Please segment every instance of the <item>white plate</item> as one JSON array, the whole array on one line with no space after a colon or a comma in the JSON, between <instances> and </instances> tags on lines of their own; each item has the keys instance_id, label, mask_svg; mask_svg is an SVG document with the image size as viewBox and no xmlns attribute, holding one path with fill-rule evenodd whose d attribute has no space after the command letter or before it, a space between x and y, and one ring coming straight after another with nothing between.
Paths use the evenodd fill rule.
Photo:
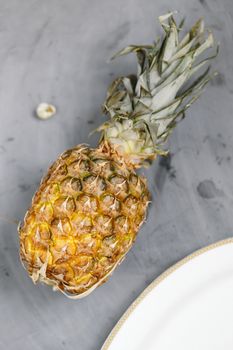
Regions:
<instances>
[{"instance_id":1,"label":"white plate","mask_svg":"<svg viewBox=\"0 0 233 350\"><path fill-rule=\"evenodd\" d=\"M134 302L116 325L103 346L102 350L197 350L233 350L233 238L231 238L217 243L197 251L170 268L152 283Z\"/></svg>"}]
</instances>

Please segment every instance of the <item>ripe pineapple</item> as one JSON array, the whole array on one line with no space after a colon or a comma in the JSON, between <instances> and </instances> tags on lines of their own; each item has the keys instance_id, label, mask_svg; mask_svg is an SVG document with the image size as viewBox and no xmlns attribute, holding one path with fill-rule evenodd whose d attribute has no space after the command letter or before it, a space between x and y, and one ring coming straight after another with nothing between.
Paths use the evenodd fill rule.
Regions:
<instances>
[{"instance_id":1,"label":"ripe pineapple","mask_svg":"<svg viewBox=\"0 0 233 350\"><path fill-rule=\"evenodd\" d=\"M118 56L133 52L137 53L138 71L137 76L120 77L113 82L108 91L103 109L110 119L99 128L102 133L100 144L95 150L85 145L79 145L63 153L50 168L33 199L31 207L26 214L23 225L19 229L21 259L30 276L34 282L41 281L73 298L84 297L105 281L124 257L133 244L140 226L144 221L149 198L149 193L145 179L135 173L135 169L149 162L159 154L166 155L161 147L178 121L184 117L185 110L195 101L210 78L208 69L184 89L184 84L201 68L206 64L211 57L195 62L202 52L213 46L213 38L211 33L205 38L204 24L201 18L179 42L179 34L182 25L178 26L171 13L158 17L165 32L165 37L152 45L142 46L130 46L119 52Z\"/></svg>"}]
</instances>

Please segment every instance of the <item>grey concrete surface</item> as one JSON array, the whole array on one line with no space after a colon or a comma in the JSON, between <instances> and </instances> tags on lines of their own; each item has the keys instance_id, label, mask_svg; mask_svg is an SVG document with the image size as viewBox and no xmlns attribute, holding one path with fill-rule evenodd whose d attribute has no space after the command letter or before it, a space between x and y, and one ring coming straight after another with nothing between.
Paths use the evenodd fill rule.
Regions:
<instances>
[{"instance_id":1,"label":"grey concrete surface","mask_svg":"<svg viewBox=\"0 0 233 350\"><path fill-rule=\"evenodd\" d=\"M233 235L233 38L233 2L229 0L143 0L95 0L91 1L77 0L56 1L50 0L0 0L0 210L0 349L17 350L67 349L88 350L98 350L117 320L135 298L151 281L172 264L198 248ZM64 150L78 143L89 142L93 147L97 141L97 134L88 139L88 133L103 121L100 109L108 84L119 74L130 73L136 69L133 57L119 59L111 63L106 63L114 52L131 43L149 43L161 32L156 17L170 9L175 9L187 17L186 28L202 15L221 44L221 51L213 66L221 73L210 85L202 97L189 111L186 118L175 131L169 142L172 157L166 162L157 161L150 169L145 171L153 198L147 221L142 228L135 245L111 279L87 298L77 301L72 301L42 285L34 286L21 265L18 256L18 240L16 226L13 221L22 219L42 175L53 160ZM47 121L35 119L34 110L41 101L53 102L58 110L57 116Z\"/></svg>"}]
</instances>

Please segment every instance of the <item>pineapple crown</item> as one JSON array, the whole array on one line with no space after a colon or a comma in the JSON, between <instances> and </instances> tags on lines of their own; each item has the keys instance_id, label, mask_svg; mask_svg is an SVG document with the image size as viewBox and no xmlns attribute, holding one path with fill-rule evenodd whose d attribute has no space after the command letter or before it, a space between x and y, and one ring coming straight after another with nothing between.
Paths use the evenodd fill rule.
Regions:
<instances>
[{"instance_id":1,"label":"pineapple crown","mask_svg":"<svg viewBox=\"0 0 233 350\"><path fill-rule=\"evenodd\" d=\"M214 40L211 32L206 33L203 18L199 19L185 36L179 41L179 33L182 29L184 19L179 26L175 21L172 12L158 18L166 36L159 39L152 45L131 45L118 52L113 58L133 52L136 53L138 65L137 75L116 78L108 89L106 99L103 105L103 111L110 119L97 129L103 133L100 141L104 141L136 167L138 167L155 158L158 153L163 155L168 152L160 148L165 142L178 121L184 118L186 109L199 97L204 87L211 78L209 65L195 80L191 79L195 73L205 66L209 61L217 55L218 47L215 54L198 60L199 56L207 49L213 46Z\"/></svg>"}]
</instances>

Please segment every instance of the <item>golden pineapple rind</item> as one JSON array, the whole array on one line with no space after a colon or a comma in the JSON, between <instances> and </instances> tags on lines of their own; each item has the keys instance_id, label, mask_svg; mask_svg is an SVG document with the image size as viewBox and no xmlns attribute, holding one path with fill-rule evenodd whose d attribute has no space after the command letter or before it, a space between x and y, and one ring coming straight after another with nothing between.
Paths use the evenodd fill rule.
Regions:
<instances>
[{"instance_id":1,"label":"golden pineapple rind","mask_svg":"<svg viewBox=\"0 0 233 350\"><path fill-rule=\"evenodd\" d=\"M85 296L91 292L99 285L103 283L123 259L135 240L139 227L144 220L149 199L149 194L146 184L145 179L137 175L132 167L125 163L121 157L104 146L94 149L84 145L80 145L63 153L50 168L33 198L31 207L26 214L23 226L19 228L21 261L27 270L34 283L40 281L53 286L54 290L59 290L70 297L79 298Z\"/></svg>"}]
</instances>

